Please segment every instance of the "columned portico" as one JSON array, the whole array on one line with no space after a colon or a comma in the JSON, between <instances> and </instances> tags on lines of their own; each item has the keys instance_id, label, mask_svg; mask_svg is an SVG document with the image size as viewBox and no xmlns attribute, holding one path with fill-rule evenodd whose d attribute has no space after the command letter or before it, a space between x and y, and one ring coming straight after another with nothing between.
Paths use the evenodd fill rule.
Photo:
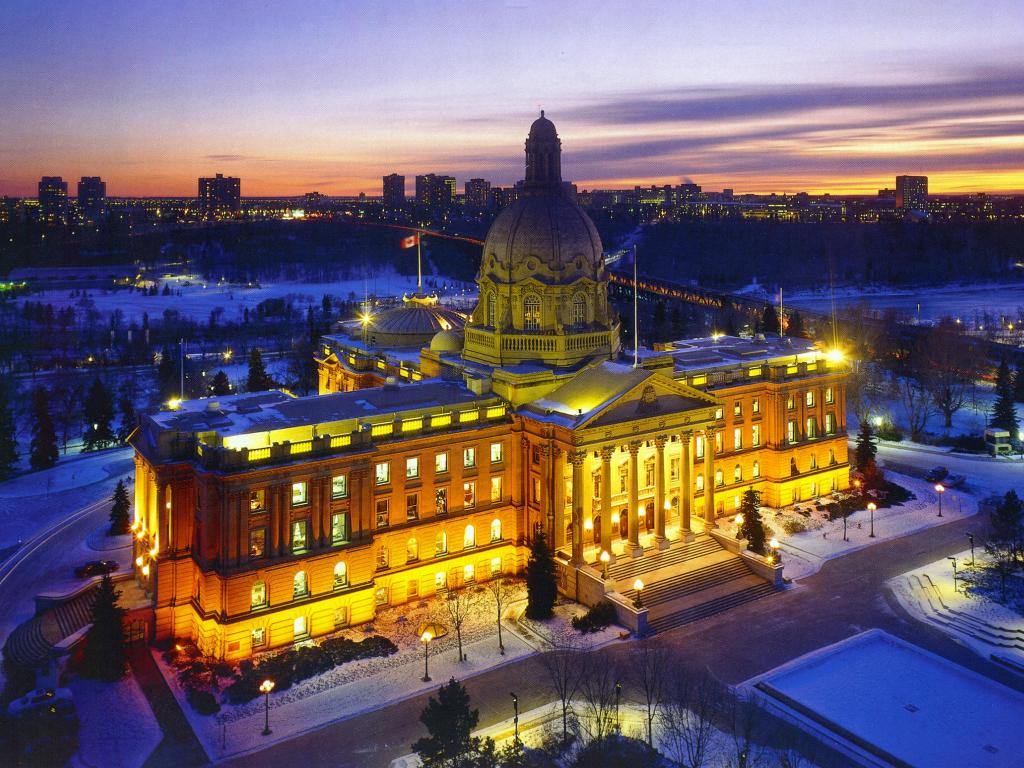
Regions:
<instances>
[{"instance_id":1,"label":"columned portico","mask_svg":"<svg viewBox=\"0 0 1024 768\"><path fill-rule=\"evenodd\" d=\"M691 525L693 494L692 467L692 452L691 445L693 438L693 431L687 430L681 433L680 438L681 450L679 475L680 485L679 495L680 501L680 528L681 538L685 541L691 541L694 536Z\"/></svg>"},{"instance_id":2,"label":"columned portico","mask_svg":"<svg viewBox=\"0 0 1024 768\"><path fill-rule=\"evenodd\" d=\"M709 427L704 430L704 511L705 520L709 527L715 527L715 476L714 471L715 449L715 428Z\"/></svg>"},{"instance_id":3,"label":"columned portico","mask_svg":"<svg viewBox=\"0 0 1024 768\"><path fill-rule=\"evenodd\" d=\"M611 461L615 448L611 446L606 446L601 449L601 515L600 538L600 551L605 551L614 559L611 544L611 519L612 513L611 490Z\"/></svg>"},{"instance_id":4,"label":"columned portico","mask_svg":"<svg viewBox=\"0 0 1024 768\"><path fill-rule=\"evenodd\" d=\"M665 474L664 470L665 458L664 448L667 440L666 435L658 435L654 441L656 455L655 464L655 499L654 504L655 526L655 540L659 549L665 549L670 545L666 537Z\"/></svg>"},{"instance_id":5,"label":"columned portico","mask_svg":"<svg viewBox=\"0 0 1024 768\"><path fill-rule=\"evenodd\" d=\"M554 544L556 549L564 547L566 543L565 538L566 527L565 518L565 476L562 450L554 446L550 460L553 476L553 485L554 535Z\"/></svg>"},{"instance_id":6,"label":"columned portico","mask_svg":"<svg viewBox=\"0 0 1024 768\"><path fill-rule=\"evenodd\" d=\"M628 526L628 544L629 554L633 557L641 557L644 551L639 542L639 488L638 455L641 445L640 441L632 441L628 444L629 458L629 496L627 512Z\"/></svg>"},{"instance_id":7,"label":"columned portico","mask_svg":"<svg viewBox=\"0 0 1024 768\"><path fill-rule=\"evenodd\" d=\"M577 567L583 564L583 532L585 487L584 474L584 466L587 453L585 450L574 450L569 455L572 465L572 564Z\"/></svg>"}]
</instances>

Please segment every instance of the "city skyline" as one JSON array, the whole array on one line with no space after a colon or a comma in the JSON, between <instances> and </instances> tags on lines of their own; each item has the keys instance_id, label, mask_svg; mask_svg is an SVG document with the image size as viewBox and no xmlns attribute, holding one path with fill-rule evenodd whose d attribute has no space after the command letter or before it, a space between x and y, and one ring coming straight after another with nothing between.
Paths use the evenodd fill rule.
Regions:
<instances>
[{"instance_id":1,"label":"city skyline","mask_svg":"<svg viewBox=\"0 0 1024 768\"><path fill-rule=\"evenodd\" d=\"M898 175L929 175L931 193L1021 192L1024 185L1019 159L1024 148L1024 60L1013 38L1024 19L1020 4L999 2L983 17L958 8L911 2L892 14L882 35L875 19L847 3L788 6L784 16L774 9L743 3L728 14L707 5L685 10L653 3L636 11L567 4L551 9L527 2L468 15L459 3L368 8L312 3L269 20L264 13L190 3L175 11L150 3L82 9L50 4L16 3L9 9L0 62L7 73L0 95L9 107L1 118L0 194L31 196L43 175L102 176L112 196L194 195L195 179L218 172L244 178L246 196L296 195L315 189L329 195L378 194L382 175L439 173L509 185L522 177L522 166L504 148L522 140L520 125L543 105L574 152L564 174L583 188L617 188L695 180L706 188L749 192L872 194ZM542 11L550 23L539 28L529 20Z\"/></svg>"}]
</instances>

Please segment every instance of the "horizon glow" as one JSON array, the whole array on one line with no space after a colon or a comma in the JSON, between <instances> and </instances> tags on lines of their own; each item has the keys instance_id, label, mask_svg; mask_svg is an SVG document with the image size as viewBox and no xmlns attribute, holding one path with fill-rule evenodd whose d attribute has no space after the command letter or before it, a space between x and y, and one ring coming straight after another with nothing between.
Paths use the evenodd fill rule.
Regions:
<instances>
[{"instance_id":1,"label":"horizon glow","mask_svg":"<svg viewBox=\"0 0 1024 768\"><path fill-rule=\"evenodd\" d=\"M516 0L493 6L469 2L334 3L316 0L300 4L103 2L84 4L15 0L4 9L8 23L0 30L0 195L33 196L42 175L61 175L73 194L79 176L102 176L110 196L195 196L198 177L220 173L242 177L242 196L380 194L382 175L401 172L410 191L416 174L434 172L508 185L523 177L523 141L540 105L555 123L563 142L563 175L585 190L693 181L710 190L873 194L900 174L927 174L931 193L1024 192L1024 5L1018 0L994 0L983 7L911 0L896 7L851 2L599 3Z\"/></svg>"}]
</instances>

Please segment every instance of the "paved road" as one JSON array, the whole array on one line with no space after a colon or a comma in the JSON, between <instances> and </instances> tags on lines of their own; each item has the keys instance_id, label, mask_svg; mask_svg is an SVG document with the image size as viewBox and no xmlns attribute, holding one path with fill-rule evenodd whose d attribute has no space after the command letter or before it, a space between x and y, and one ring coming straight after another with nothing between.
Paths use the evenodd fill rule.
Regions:
<instances>
[{"instance_id":1,"label":"paved road","mask_svg":"<svg viewBox=\"0 0 1024 768\"><path fill-rule=\"evenodd\" d=\"M890 461L927 468L934 466L945 466L951 473L965 475L967 488L974 491L996 492L1002 494L1012 488L1020 493L1024 486L1024 461L1015 458L995 460L984 455L954 454L940 449L923 446L883 442L878 445L878 458L883 462Z\"/></svg>"}]
</instances>

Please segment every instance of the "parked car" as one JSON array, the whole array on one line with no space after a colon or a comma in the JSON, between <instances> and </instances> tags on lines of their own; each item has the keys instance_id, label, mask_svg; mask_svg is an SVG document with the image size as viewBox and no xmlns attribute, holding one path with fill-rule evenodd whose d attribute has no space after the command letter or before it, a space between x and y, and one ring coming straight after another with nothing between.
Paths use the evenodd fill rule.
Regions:
<instances>
[{"instance_id":1,"label":"parked car","mask_svg":"<svg viewBox=\"0 0 1024 768\"><path fill-rule=\"evenodd\" d=\"M947 468L940 466L936 466L927 472L925 476L925 480L932 483L936 483L942 481L949 473Z\"/></svg>"},{"instance_id":2,"label":"parked car","mask_svg":"<svg viewBox=\"0 0 1024 768\"><path fill-rule=\"evenodd\" d=\"M951 474L947 474L943 479L939 481L945 488L953 488L958 487L964 483L966 478L962 475Z\"/></svg>"},{"instance_id":3,"label":"parked car","mask_svg":"<svg viewBox=\"0 0 1024 768\"><path fill-rule=\"evenodd\" d=\"M76 568L75 573L76 577L81 578L86 578L98 575L104 575L118 570L119 565L116 561L108 560L97 560L90 561Z\"/></svg>"}]
</instances>

